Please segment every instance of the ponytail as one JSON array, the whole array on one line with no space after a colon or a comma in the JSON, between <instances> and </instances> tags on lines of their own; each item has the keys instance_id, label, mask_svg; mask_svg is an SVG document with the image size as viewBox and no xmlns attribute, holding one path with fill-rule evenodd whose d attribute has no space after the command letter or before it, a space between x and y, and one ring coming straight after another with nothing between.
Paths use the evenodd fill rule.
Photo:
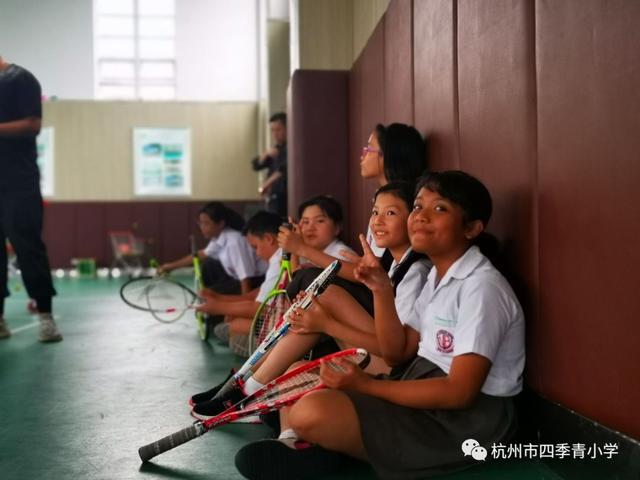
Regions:
<instances>
[{"instance_id":1,"label":"ponytail","mask_svg":"<svg viewBox=\"0 0 640 480\"><path fill-rule=\"evenodd\" d=\"M226 226L238 231L242 231L245 224L244 218L240 214L224 205L222 202L214 201L215 202L210 202L201 208L200 213L207 215L211 220L217 223L224 221Z\"/></svg>"}]
</instances>

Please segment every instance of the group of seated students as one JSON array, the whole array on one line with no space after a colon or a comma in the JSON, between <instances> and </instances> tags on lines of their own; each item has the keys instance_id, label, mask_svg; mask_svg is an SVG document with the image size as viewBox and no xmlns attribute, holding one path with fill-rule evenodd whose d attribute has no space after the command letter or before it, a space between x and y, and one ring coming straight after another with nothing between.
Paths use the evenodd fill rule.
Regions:
<instances>
[{"instance_id":1,"label":"group of seated students","mask_svg":"<svg viewBox=\"0 0 640 480\"><path fill-rule=\"evenodd\" d=\"M339 240L343 221L341 207L331 196L318 196L301 203L293 229L281 227L282 219L271 213L259 212L245 225L246 241L256 253L239 246L242 237L227 218L209 216L206 206L200 214L200 228L210 242L202 254L214 256L224 268L217 274L226 284L224 292L214 285L205 291L202 311L227 318L216 331L222 336L226 328L231 337L245 338L250 320L278 278L282 250L292 253L294 265L300 265L288 289L291 298L308 285L322 268L339 258L344 263L334 283L305 310L297 309L291 317L291 329L254 368L253 375L242 385L229 385L229 381L191 397L192 414L199 419L214 416L296 365L310 351L361 347L373 356L366 369L339 361L340 369L321 366L321 377L328 389L311 392L273 417L262 419L276 430L276 438L257 441L243 447L235 457L236 468L249 479L305 478L331 474L351 458L368 462L382 479L420 479L464 468L477 462L460 448L470 438L489 451L493 443L508 442L515 432L516 420L513 397L521 391L524 362L524 315L512 288L481 249L492 210L491 194L479 180L461 171L425 172L425 144L417 129L403 124L377 125L360 155L361 176L377 180L379 187L373 199L368 231L360 235L359 255ZM251 290L263 273L267 273L258 289ZM161 268L175 268L176 261Z\"/></svg>"}]
</instances>

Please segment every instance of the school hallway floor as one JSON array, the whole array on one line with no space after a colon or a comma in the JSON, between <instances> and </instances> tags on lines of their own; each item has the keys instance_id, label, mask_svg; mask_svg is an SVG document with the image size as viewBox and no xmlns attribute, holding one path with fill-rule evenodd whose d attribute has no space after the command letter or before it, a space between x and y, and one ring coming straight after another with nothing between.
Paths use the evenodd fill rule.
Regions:
<instances>
[{"instance_id":1,"label":"school hallway floor","mask_svg":"<svg viewBox=\"0 0 640 480\"><path fill-rule=\"evenodd\" d=\"M155 458L149 464L141 464L137 451L138 447L192 424L186 401L191 394L208 388L223 379L232 365L239 366L240 360L214 340L200 342L190 314L171 324L158 323L147 313L132 310L123 304L117 293L122 280L104 279L89 280L64 279L55 281L58 294L54 301L56 319L64 336L64 342L43 345L37 341L38 321L25 310L27 299L23 290L16 292L6 301L5 316L13 333L11 338L0 342L0 476L3 480L54 479L241 479L232 462L236 451L247 442L268 437L268 429L262 425L228 425ZM561 479L544 464L534 461L521 461L513 463L491 463L440 478L450 480L475 479ZM356 464L331 479L372 479L376 476L365 466Z\"/></svg>"}]
</instances>

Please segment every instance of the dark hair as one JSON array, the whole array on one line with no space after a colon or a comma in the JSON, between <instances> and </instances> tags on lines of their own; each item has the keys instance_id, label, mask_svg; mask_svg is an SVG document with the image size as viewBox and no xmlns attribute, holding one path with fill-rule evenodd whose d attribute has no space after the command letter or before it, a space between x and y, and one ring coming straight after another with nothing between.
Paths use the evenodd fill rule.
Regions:
<instances>
[{"instance_id":1,"label":"dark hair","mask_svg":"<svg viewBox=\"0 0 640 480\"><path fill-rule=\"evenodd\" d=\"M426 168L426 147L424 139L414 127L399 123L394 123L387 126L378 123L375 128L375 133L384 158L384 174L388 182L397 180L414 181L423 174Z\"/></svg>"},{"instance_id":2,"label":"dark hair","mask_svg":"<svg viewBox=\"0 0 640 480\"><path fill-rule=\"evenodd\" d=\"M403 181L393 181L381 186L375 193L373 198L374 202L380 194L385 193L391 194L402 200L406 205L409 212L413 209L413 203L415 196L415 182Z\"/></svg>"},{"instance_id":3,"label":"dark hair","mask_svg":"<svg viewBox=\"0 0 640 480\"><path fill-rule=\"evenodd\" d=\"M483 183L476 178L462 171L453 170L440 172L430 172L418 181L416 192L423 188L439 194L444 198L460 206L463 212L463 219L466 223L478 220L486 227L492 214L492 201L490 193ZM499 254L500 246L496 237L484 231L473 240L473 244L478 246L484 255L490 259L497 267L500 263Z\"/></svg>"},{"instance_id":4,"label":"dark hair","mask_svg":"<svg viewBox=\"0 0 640 480\"><path fill-rule=\"evenodd\" d=\"M254 214L248 221L244 230L245 235L250 234L260 238L264 237L265 234L270 234L277 235L279 231L279 228L282 223L282 218L277 214L262 210Z\"/></svg>"},{"instance_id":5,"label":"dark hair","mask_svg":"<svg viewBox=\"0 0 640 480\"><path fill-rule=\"evenodd\" d=\"M305 209L311 206L317 206L332 220L339 226L342 226L343 218L343 214L341 205L334 197L327 195L319 195L309 199L300 204L298 208L298 218L301 218Z\"/></svg>"},{"instance_id":6,"label":"dark hair","mask_svg":"<svg viewBox=\"0 0 640 480\"><path fill-rule=\"evenodd\" d=\"M461 207L463 211L463 219L465 223L480 220L486 228L492 213L492 201L490 193L483 183L476 178L462 171L456 170L450 170L452 171L430 172L418 180L416 194L422 187L438 194Z\"/></svg>"},{"instance_id":7,"label":"dark hair","mask_svg":"<svg viewBox=\"0 0 640 480\"><path fill-rule=\"evenodd\" d=\"M282 123L285 127L287 124L287 118L286 113L282 112L277 112L272 115L269 119L269 123L278 122Z\"/></svg>"},{"instance_id":8,"label":"dark hair","mask_svg":"<svg viewBox=\"0 0 640 480\"><path fill-rule=\"evenodd\" d=\"M245 222L243 218L240 214L229 208L221 202L217 201L213 201L206 204L200 209L199 213L207 215L211 220L217 223L224 221L226 226L238 231L242 231Z\"/></svg>"}]
</instances>

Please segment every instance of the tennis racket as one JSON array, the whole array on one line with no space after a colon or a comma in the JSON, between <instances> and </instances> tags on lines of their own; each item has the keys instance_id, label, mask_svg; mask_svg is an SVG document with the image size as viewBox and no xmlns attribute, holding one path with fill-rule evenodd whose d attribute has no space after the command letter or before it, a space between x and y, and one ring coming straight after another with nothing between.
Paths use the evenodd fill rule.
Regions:
<instances>
[{"instance_id":1,"label":"tennis racket","mask_svg":"<svg viewBox=\"0 0 640 480\"><path fill-rule=\"evenodd\" d=\"M199 293L204 287L200 262L194 236L190 235L190 249L193 261L194 277L194 290ZM204 312L198 311L196 309L195 314L196 322L200 338L205 342L208 338L212 328L206 320L206 316Z\"/></svg>"},{"instance_id":2,"label":"tennis racket","mask_svg":"<svg viewBox=\"0 0 640 480\"><path fill-rule=\"evenodd\" d=\"M138 452L142 461L146 462L152 458L202 435L208 431L220 426L245 417L274 411L294 403L305 394L325 387L320 378L320 367L322 362L327 362L333 368L341 368L330 361L340 358L351 362L364 368L368 362L369 356L365 350L354 348L335 353L302 365L286 373L270 382L256 392L232 406L220 414L205 421L199 421L188 427L165 437L157 441L139 448Z\"/></svg>"},{"instance_id":3,"label":"tennis racket","mask_svg":"<svg viewBox=\"0 0 640 480\"><path fill-rule=\"evenodd\" d=\"M275 325L278 319L282 317L290 305L289 299L287 295L286 289L291 279L291 267L290 260L291 256L289 252L283 251L280 264L280 270L278 278L273 288L261 304L254 317L250 328L248 350L249 354L253 353L256 349L264 340ZM282 225L291 229L291 224L286 223Z\"/></svg>"},{"instance_id":4,"label":"tennis racket","mask_svg":"<svg viewBox=\"0 0 640 480\"><path fill-rule=\"evenodd\" d=\"M120 290L120 297L126 304L133 308L151 313L156 320L166 323L174 322L181 318L186 311L199 303L198 295L192 290L181 283L164 276L146 276L129 280L123 284Z\"/></svg>"},{"instance_id":5,"label":"tennis racket","mask_svg":"<svg viewBox=\"0 0 640 480\"><path fill-rule=\"evenodd\" d=\"M335 260L321 272L305 290L304 294L294 301L284 314L283 316L278 319L274 327L237 372L223 385L214 398L217 398L225 394L236 385L243 386L247 379L253 375L253 368L268 351L287 333L290 326L289 317L296 309L301 308L305 310L309 308L314 298L322 294L336 276L341 267L341 261Z\"/></svg>"}]
</instances>

